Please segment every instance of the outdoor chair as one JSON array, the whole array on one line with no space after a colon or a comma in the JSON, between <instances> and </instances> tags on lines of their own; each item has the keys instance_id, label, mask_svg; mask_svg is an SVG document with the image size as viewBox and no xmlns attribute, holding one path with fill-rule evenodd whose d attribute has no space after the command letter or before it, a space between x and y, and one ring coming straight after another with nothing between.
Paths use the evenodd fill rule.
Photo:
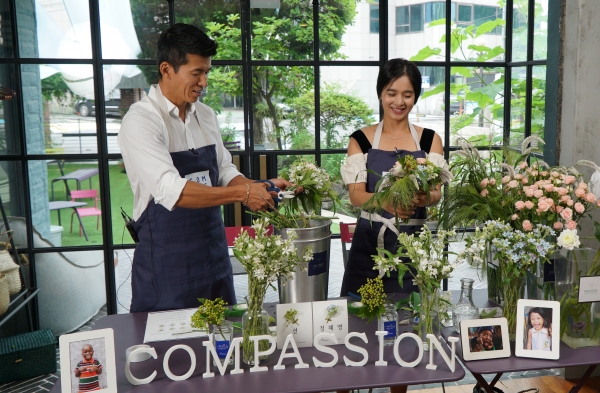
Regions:
<instances>
[{"instance_id":1,"label":"outdoor chair","mask_svg":"<svg viewBox=\"0 0 600 393\"><path fill-rule=\"evenodd\" d=\"M350 224L348 223L344 223L340 222L340 235L342 248L342 252L344 267L346 270L347 262L347 254L348 252L346 248L346 244L351 244L353 237L356 225L355 223Z\"/></svg>"},{"instance_id":2,"label":"outdoor chair","mask_svg":"<svg viewBox=\"0 0 600 393\"><path fill-rule=\"evenodd\" d=\"M73 220L73 215L77 214L81 217L93 216L97 216L97 229L99 229L100 216L102 214L100 209L98 209L98 203L99 199L97 195L97 190L94 189L90 190L71 190L70 193L72 202L76 202L76 199L83 199L92 198L94 201L94 207L86 207L76 208L71 217L71 225L70 232L72 232ZM80 238L82 234L82 224L80 224L79 233Z\"/></svg>"}]
</instances>

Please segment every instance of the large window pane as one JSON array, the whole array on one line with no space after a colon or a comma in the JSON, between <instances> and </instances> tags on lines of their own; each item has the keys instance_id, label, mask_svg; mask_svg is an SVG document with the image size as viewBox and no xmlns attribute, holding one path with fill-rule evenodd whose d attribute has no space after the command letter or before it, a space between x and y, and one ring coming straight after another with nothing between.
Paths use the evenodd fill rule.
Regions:
<instances>
[{"instance_id":1,"label":"large window pane","mask_svg":"<svg viewBox=\"0 0 600 393\"><path fill-rule=\"evenodd\" d=\"M535 0L534 37L534 47L533 60L547 59L548 19L548 0Z\"/></svg>"},{"instance_id":2,"label":"large window pane","mask_svg":"<svg viewBox=\"0 0 600 393\"><path fill-rule=\"evenodd\" d=\"M263 60L312 60L314 56L314 37L313 32L314 24L312 6L283 7L279 9L253 8L251 14L251 37L252 59ZM325 7L321 18L333 18L337 8ZM329 50L326 46L321 46L320 50L325 53Z\"/></svg>"},{"instance_id":3,"label":"large window pane","mask_svg":"<svg viewBox=\"0 0 600 393\"><path fill-rule=\"evenodd\" d=\"M17 1L17 23L19 31L19 48L21 57L34 58L80 58L85 59L92 58L89 7L88 1L69 1L39 0L35 1Z\"/></svg>"},{"instance_id":4,"label":"large window pane","mask_svg":"<svg viewBox=\"0 0 600 393\"><path fill-rule=\"evenodd\" d=\"M391 19L389 29L389 58L395 58L400 57L415 60L444 60L445 46L441 41L445 34L445 24L439 21L445 18L445 2L438 1L423 4L403 5L390 3L388 10Z\"/></svg>"},{"instance_id":5,"label":"large window pane","mask_svg":"<svg viewBox=\"0 0 600 393\"><path fill-rule=\"evenodd\" d=\"M477 144L498 144L502 142L503 122L503 95L504 81L503 76L504 72L502 68L466 67L453 67L452 71L450 112L451 116L450 121L451 145L456 145L456 139L463 138Z\"/></svg>"},{"instance_id":6,"label":"large window pane","mask_svg":"<svg viewBox=\"0 0 600 393\"><path fill-rule=\"evenodd\" d=\"M321 67L320 117L321 139L321 148L325 149L332 148L347 148L350 134L356 130L372 124L379 120L379 102L375 88L378 71L377 67L330 67Z\"/></svg>"},{"instance_id":7,"label":"large window pane","mask_svg":"<svg viewBox=\"0 0 600 393\"><path fill-rule=\"evenodd\" d=\"M512 61L523 61L527 60L527 45L528 28L527 24L528 12L528 7L527 2L515 2L513 10L513 37L512 44L513 46Z\"/></svg>"},{"instance_id":8,"label":"large window pane","mask_svg":"<svg viewBox=\"0 0 600 393\"><path fill-rule=\"evenodd\" d=\"M12 161L2 161L0 164L0 196L7 216L11 216L24 217L25 213L25 205L26 199L24 195L23 182L22 183L23 176L20 163Z\"/></svg>"},{"instance_id":9,"label":"large window pane","mask_svg":"<svg viewBox=\"0 0 600 393\"><path fill-rule=\"evenodd\" d=\"M379 56L379 5L367 2L336 2L336 6L326 6L321 2L322 11L319 15L319 29L320 51L319 56L321 60L377 60Z\"/></svg>"},{"instance_id":10,"label":"large window pane","mask_svg":"<svg viewBox=\"0 0 600 393\"><path fill-rule=\"evenodd\" d=\"M111 221L113 237L113 244L117 245L130 244L134 243L129 233L124 226L124 222L121 216L121 208L130 216L133 216L133 194L125 169L124 165L122 160L109 160L109 183L111 198L110 204L111 206Z\"/></svg>"},{"instance_id":11,"label":"large window pane","mask_svg":"<svg viewBox=\"0 0 600 393\"><path fill-rule=\"evenodd\" d=\"M520 145L524 138L526 121L525 117L526 95L527 91L526 86L526 68L524 67L512 68L511 89L510 130L510 145L515 147Z\"/></svg>"},{"instance_id":12,"label":"large window pane","mask_svg":"<svg viewBox=\"0 0 600 393\"><path fill-rule=\"evenodd\" d=\"M534 66L532 69L532 99L531 129L532 135L536 135L543 139L544 139L545 112L546 106L545 107L546 88L546 66Z\"/></svg>"},{"instance_id":13,"label":"large window pane","mask_svg":"<svg viewBox=\"0 0 600 393\"><path fill-rule=\"evenodd\" d=\"M97 152L93 70L92 65L78 64L53 64L51 65L22 65L21 69L23 84L24 98L27 102L25 124L28 154L88 154ZM109 79L105 77L105 84L111 84Z\"/></svg>"},{"instance_id":14,"label":"large window pane","mask_svg":"<svg viewBox=\"0 0 600 393\"><path fill-rule=\"evenodd\" d=\"M307 125L314 116L314 93L312 89L314 82L314 71L312 67L259 66L253 68L253 85L254 121L252 127L254 134L254 150L306 149L314 149L314 126ZM306 111L301 119L298 112L302 109ZM309 109L311 100L313 104L313 110Z\"/></svg>"},{"instance_id":15,"label":"large window pane","mask_svg":"<svg viewBox=\"0 0 600 393\"><path fill-rule=\"evenodd\" d=\"M349 200L347 187L345 187L341 178L340 167L346 158L346 154L323 154L321 157L321 167L327 171L333 184L333 189L337 192L341 202L341 205L336 208L335 216L339 218L332 221L331 230L332 234L339 234L340 232L339 222L356 222L356 219L358 211L351 206ZM321 214L325 216L334 216L333 206L332 202L325 200L323 202Z\"/></svg>"},{"instance_id":16,"label":"large window pane","mask_svg":"<svg viewBox=\"0 0 600 393\"><path fill-rule=\"evenodd\" d=\"M102 47L102 57L108 59L125 59L148 58L156 53L156 44L157 32L168 26L163 15L168 9L167 4L158 2L150 4L117 0L99 0L101 37ZM144 47L143 52L139 42L138 35L141 39Z\"/></svg>"},{"instance_id":17,"label":"large window pane","mask_svg":"<svg viewBox=\"0 0 600 393\"><path fill-rule=\"evenodd\" d=\"M434 67L429 66L425 67L418 67L422 75L421 95L415 106L409 115L409 120L414 124L418 126L434 130L441 138L443 142L445 139L444 120L445 122L444 102L444 93L439 90L445 86L444 71L443 67Z\"/></svg>"},{"instance_id":18,"label":"large window pane","mask_svg":"<svg viewBox=\"0 0 600 393\"><path fill-rule=\"evenodd\" d=\"M213 59L220 60L238 60L242 58L241 39L240 1L226 1L212 0L202 1L201 4L196 0L177 0L175 3L175 19L176 23L184 23L191 24L205 31L209 36L217 41L219 45L217 54ZM270 10L269 14L273 16L274 10ZM168 19L165 19L167 26L168 28Z\"/></svg>"},{"instance_id":19,"label":"large window pane","mask_svg":"<svg viewBox=\"0 0 600 393\"><path fill-rule=\"evenodd\" d=\"M15 93L13 98L10 99L0 100L0 155L13 154L18 154L20 151L19 138L19 133L21 129L19 126L20 121L17 112L17 106L19 97L16 93L14 84L15 78L15 67L10 64L0 64L0 86L12 90L6 93L7 97L12 93ZM24 85L33 82L37 85L39 82L28 80L30 81L23 81ZM29 91L24 89L24 97L29 98ZM38 102L39 98L37 95L33 101Z\"/></svg>"},{"instance_id":20,"label":"large window pane","mask_svg":"<svg viewBox=\"0 0 600 393\"><path fill-rule=\"evenodd\" d=\"M423 4L417 5L410 5L410 32L416 32L423 31Z\"/></svg>"},{"instance_id":21,"label":"large window pane","mask_svg":"<svg viewBox=\"0 0 600 393\"><path fill-rule=\"evenodd\" d=\"M13 22L9 16L9 2L5 1L0 3L0 58L5 57L13 57L13 47L12 24Z\"/></svg>"}]
</instances>

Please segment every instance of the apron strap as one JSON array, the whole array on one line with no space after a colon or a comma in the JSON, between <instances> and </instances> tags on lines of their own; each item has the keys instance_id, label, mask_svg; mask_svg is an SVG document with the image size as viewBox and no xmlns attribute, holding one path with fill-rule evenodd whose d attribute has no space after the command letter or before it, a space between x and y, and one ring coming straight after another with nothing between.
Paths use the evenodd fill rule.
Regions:
<instances>
[{"instance_id":1,"label":"apron strap","mask_svg":"<svg viewBox=\"0 0 600 393\"><path fill-rule=\"evenodd\" d=\"M383 127L383 121L381 121L378 125L376 129L372 146L373 149L378 149L382 133ZM416 151L422 150L421 149L418 134L413 124L409 122L409 127L411 134L416 146Z\"/></svg>"},{"instance_id":2,"label":"apron strap","mask_svg":"<svg viewBox=\"0 0 600 393\"><path fill-rule=\"evenodd\" d=\"M377 239L377 248L384 248L384 234L387 229L391 229L398 237L400 233L398 229L395 224L395 219L393 218L388 219L376 213L370 213L363 210L361 213L360 217L364 219L376 222L379 222L383 224L379 231ZM401 226L405 226L424 225L426 221L425 219L410 219L408 223L402 223ZM380 269L379 272L379 278L383 277L384 271Z\"/></svg>"}]
</instances>

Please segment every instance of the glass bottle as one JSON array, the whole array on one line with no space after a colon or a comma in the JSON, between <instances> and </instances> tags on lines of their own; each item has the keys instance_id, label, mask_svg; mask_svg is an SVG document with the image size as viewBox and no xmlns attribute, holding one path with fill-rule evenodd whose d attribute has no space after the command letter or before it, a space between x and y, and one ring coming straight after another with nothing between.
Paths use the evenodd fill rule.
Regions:
<instances>
[{"instance_id":1,"label":"glass bottle","mask_svg":"<svg viewBox=\"0 0 600 393\"><path fill-rule=\"evenodd\" d=\"M396 338L398 329L398 314L396 310L396 305L392 302L384 302L384 308L385 310L378 319L378 331L386 331L389 333L384 336L384 346L393 346Z\"/></svg>"},{"instance_id":2,"label":"glass bottle","mask_svg":"<svg viewBox=\"0 0 600 393\"><path fill-rule=\"evenodd\" d=\"M452 311L453 327L458 333L460 330L459 322L463 320L468 320L479 319L479 309L473 304L472 293L474 280L469 278L461 278L461 292L459 300L456 305L455 304Z\"/></svg>"},{"instance_id":3,"label":"glass bottle","mask_svg":"<svg viewBox=\"0 0 600 393\"><path fill-rule=\"evenodd\" d=\"M213 325L212 333L213 343L215 347L218 357L222 364L228 353L233 337L233 326L231 321L225 320L219 325ZM234 361L234 355L232 355L227 365L233 365ZM216 365L216 361L217 360L213 359L213 365Z\"/></svg>"},{"instance_id":4,"label":"glass bottle","mask_svg":"<svg viewBox=\"0 0 600 393\"><path fill-rule=\"evenodd\" d=\"M264 309L259 311L251 310L246 310L242 317L242 329L243 333L242 350L242 361L246 364L252 366L254 365L254 342L250 340L250 336L269 335L269 313ZM269 349L269 340L259 340L259 351L264 351ZM268 354L259 357L259 364L266 362L269 358Z\"/></svg>"}]
</instances>

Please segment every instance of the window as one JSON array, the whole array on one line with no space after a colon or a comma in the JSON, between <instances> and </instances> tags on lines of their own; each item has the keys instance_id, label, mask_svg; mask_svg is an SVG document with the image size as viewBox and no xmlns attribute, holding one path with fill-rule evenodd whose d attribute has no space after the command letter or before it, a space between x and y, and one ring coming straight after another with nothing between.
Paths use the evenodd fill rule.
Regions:
<instances>
[{"instance_id":1,"label":"window","mask_svg":"<svg viewBox=\"0 0 600 393\"><path fill-rule=\"evenodd\" d=\"M446 17L446 3L441 1L431 2L425 4L425 22L427 23L431 22L435 20L441 19Z\"/></svg>"},{"instance_id":2,"label":"window","mask_svg":"<svg viewBox=\"0 0 600 393\"><path fill-rule=\"evenodd\" d=\"M379 33L379 5L371 5L369 6L370 16L370 33Z\"/></svg>"},{"instance_id":3,"label":"window","mask_svg":"<svg viewBox=\"0 0 600 393\"><path fill-rule=\"evenodd\" d=\"M479 5L474 5L473 9L474 11L474 19L473 23L475 26L479 26L487 22L495 20L502 17L500 13L500 9L496 7L485 6ZM498 27L489 33L492 34L502 34L502 28Z\"/></svg>"},{"instance_id":4,"label":"window","mask_svg":"<svg viewBox=\"0 0 600 393\"><path fill-rule=\"evenodd\" d=\"M468 25L473 24L473 5L458 4L458 13L457 24L460 25Z\"/></svg>"},{"instance_id":5,"label":"window","mask_svg":"<svg viewBox=\"0 0 600 393\"><path fill-rule=\"evenodd\" d=\"M419 32L423 31L424 27L424 19L423 4L417 4L415 5L405 6L396 8L396 34L400 34L412 32Z\"/></svg>"}]
</instances>

